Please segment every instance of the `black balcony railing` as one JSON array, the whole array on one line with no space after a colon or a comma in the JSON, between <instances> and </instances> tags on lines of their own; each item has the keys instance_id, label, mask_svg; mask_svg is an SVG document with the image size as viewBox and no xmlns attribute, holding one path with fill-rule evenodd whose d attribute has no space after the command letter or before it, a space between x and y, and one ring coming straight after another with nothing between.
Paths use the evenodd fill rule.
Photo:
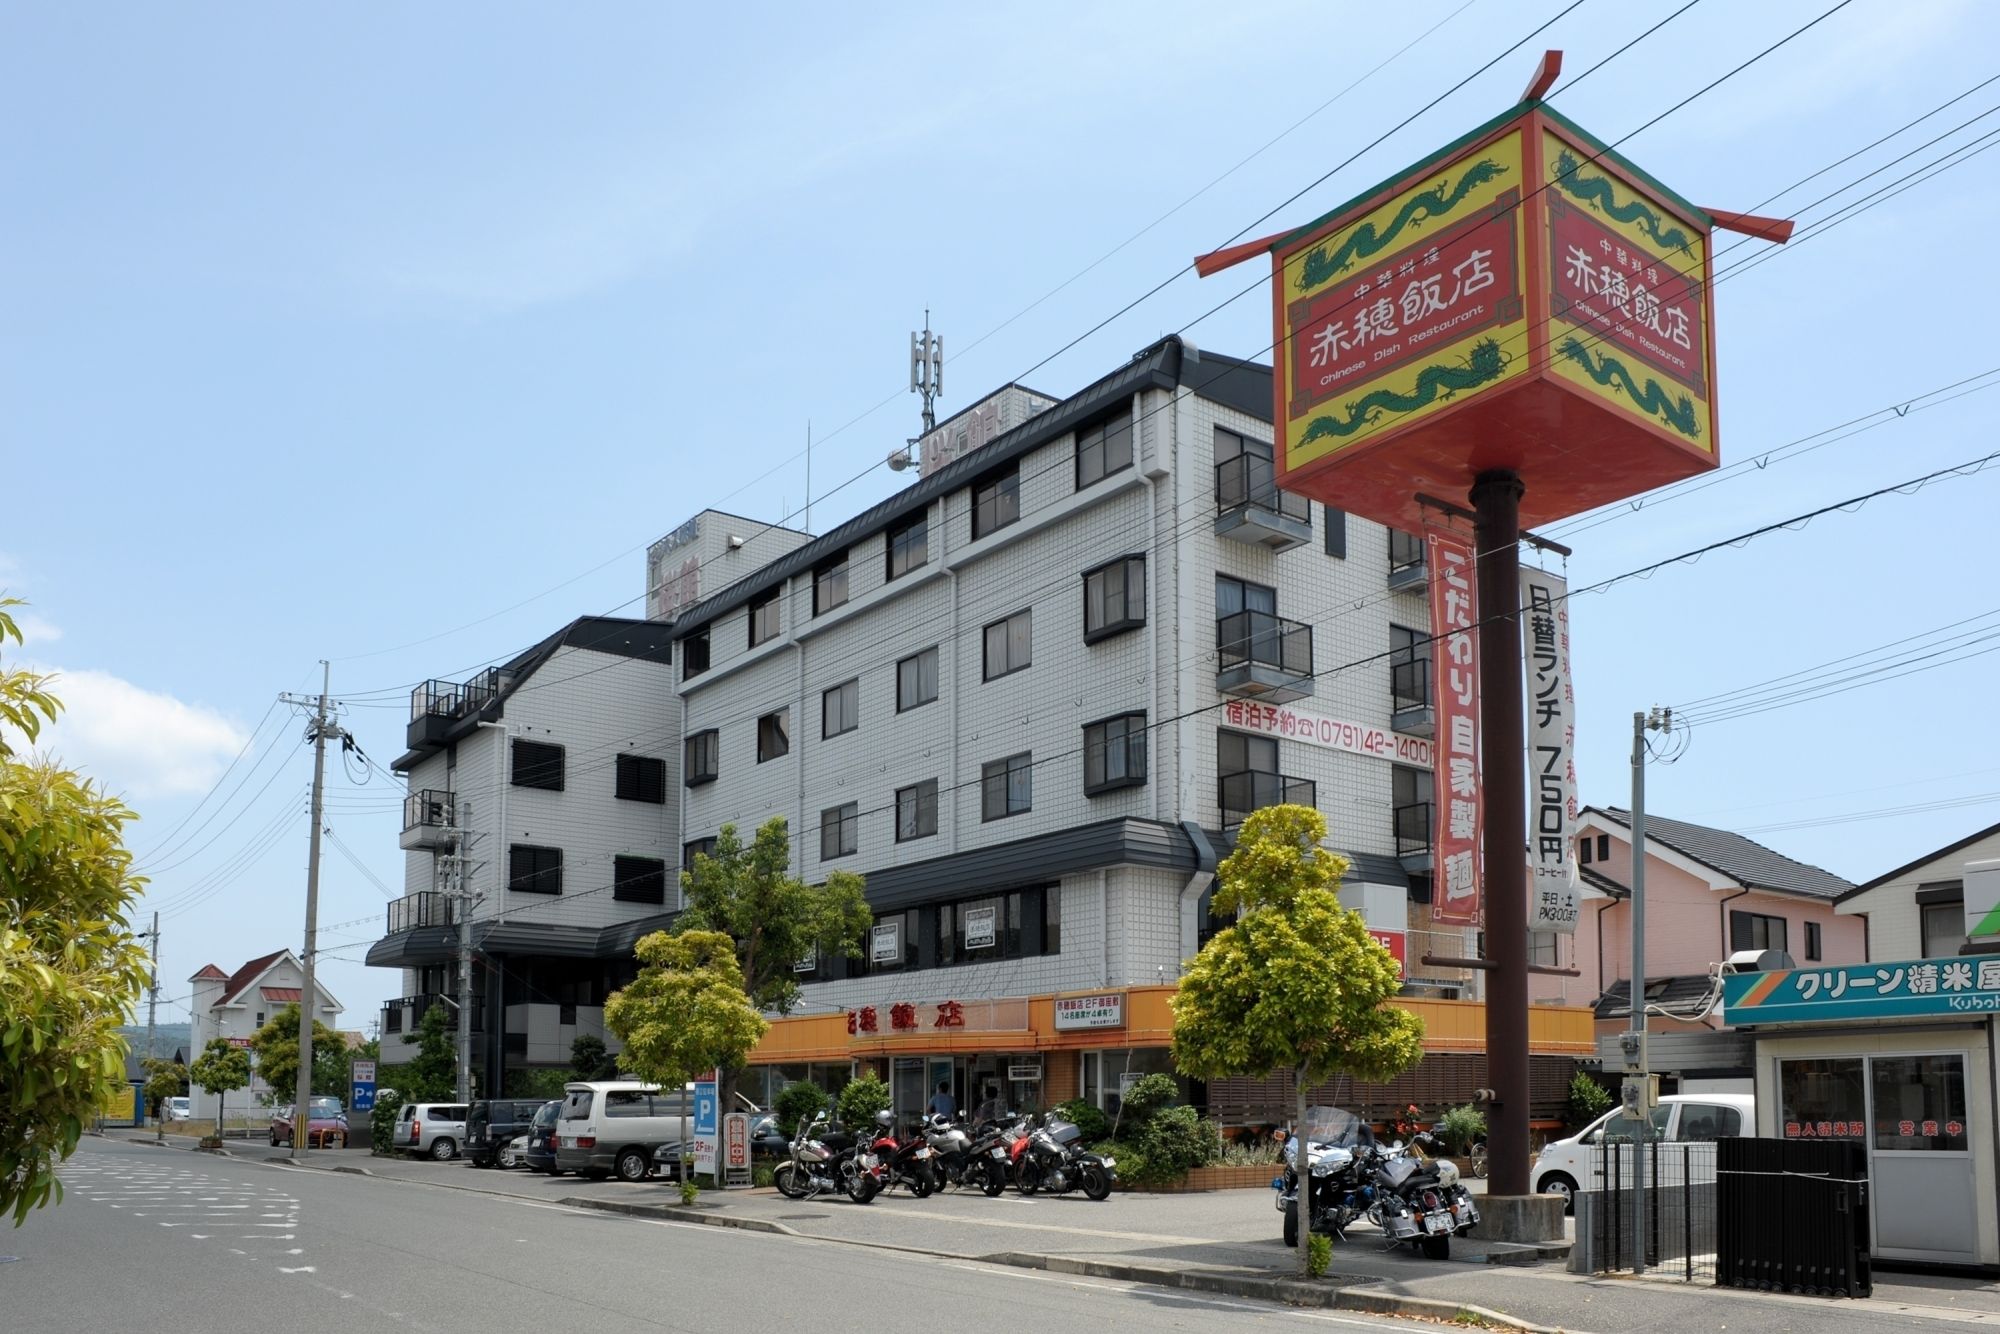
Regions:
<instances>
[{"instance_id":1,"label":"black balcony railing","mask_svg":"<svg viewBox=\"0 0 2000 1334\"><path fill-rule=\"evenodd\" d=\"M462 700L461 687L455 683L439 680L422 682L412 691L410 713L412 722L427 717L455 717L460 713Z\"/></svg>"},{"instance_id":2,"label":"black balcony railing","mask_svg":"<svg viewBox=\"0 0 2000 1334\"><path fill-rule=\"evenodd\" d=\"M420 928L452 925L457 921L451 897L440 892L426 891L408 895L387 904L387 927L390 934Z\"/></svg>"},{"instance_id":3,"label":"black balcony railing","mask_svg":"<svg viewBox=\"0 0 2000 1334\"><path fill-rule=\"evenodd\" d=\"M1398 713L1428 707L1431 703L1431 660L1427 657L1417 657L1391 663L1392 710Z\"/></svg>"},{"instance_id":4,"label":"black balcony railing","mask_svg":"<svg viewBox=\"0 0 2000 1334\"><path fill-rule=\"evenodd\" d=\"M1425 563L1425 542L1421 536L1390 529L1389 534L1389 572L1392 577L1408 571L1421 570Z\"/></svg>"},{"instance_id":5,"label":"black balcony railing","mask_svg":"<svg viewBox=\"0 0 2000 1334\"><path fill-rule=\"evenodd\" d=\"M1433 802L1417 802L1394 807L1393 818L1398 855L1420 854L1429 851L1432 843Z\"/></svg>"},{"instance_id":6,"label":"black balcony railing","mask_svg":"<svg viewBox=\"0 0 2000 1334\"><path fill-rule=\"evenodd\" d=\"M1215 465L1218 514L1246 507L1257 508L1303 522L1310 522L1310 502L1307 498L1284 491L1276 484L1273 460L1251 455L1241 455Z\"/></svg>"},{"instance_id":7,"label":"black balcony railing","mask_svg":"<svg viewBox=\"0 0 2000 1334\"><path fill-rule=\"evenodd\" d=\"M384 1002L382 1024L383 1033L416 1033L427 1011L435 1005L444 1010L446 1030L456 1032L460 1008L452 998L433 993L397 998ZM471 1032L478 1034L484 1031L483 1007L478 1004L479 994L474 991L475 1009Z\"/></svg>"},{"instance_id":8,"label":"black balcony railing","mask_svg":"<svg viewBox=\"0 0 2000 1334\"><path fill-rule=\"evenodd\" d=\"M1219 802L1224 828L1239 825L1246 816L1257 809L1279 804L1297 804L1316 807L1316 784L1312 781L1264 771L1246 771L1221 776L1219 783Z\"/></svg>"},{"instance_id":9,"label":"black balcony railing","mask_svg":"<svg viewBox=\"0 0 2000 1334\"><path fill-rule=\"evenodd\" d=\"M1217 641L1220 670L1227 670L1249 664L1269 666L1293 676L1310 677L1313 673L1312 626L1260 611L1244 611L1217 618Z\"/></svg>"},{"instance_id":10,"label":"black balcony railing","mask_svg":"<svg viewBox=\"0 0 2000 1334\"><path fill-rule=\"evenodd\" d=\"M403 827L405 831L420 828L449 828L454 824L455 798L451 791L425 789L411 792L405 798L403 808Z\"/></svg>"}]
</instances>

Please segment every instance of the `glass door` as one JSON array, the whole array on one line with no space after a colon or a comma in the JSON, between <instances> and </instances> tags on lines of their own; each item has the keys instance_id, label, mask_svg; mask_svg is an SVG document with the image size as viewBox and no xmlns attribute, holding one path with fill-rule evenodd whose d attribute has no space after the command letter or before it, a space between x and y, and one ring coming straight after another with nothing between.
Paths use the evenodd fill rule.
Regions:
<instances>
[{"instance_id":1,"label":"glass door","mask_svg":"<svg viewBox=\"0 0 2000 1334\"><path fill-rule=\"evenodd\" d=\"M1954 1054L1877 1056L1869 1058L1871 1217L1875 1254L1883 1258L1971 1264L1978 1263L1976 1195L1965 1082L1965 1056Z\"/></svg>"}]
</instances>

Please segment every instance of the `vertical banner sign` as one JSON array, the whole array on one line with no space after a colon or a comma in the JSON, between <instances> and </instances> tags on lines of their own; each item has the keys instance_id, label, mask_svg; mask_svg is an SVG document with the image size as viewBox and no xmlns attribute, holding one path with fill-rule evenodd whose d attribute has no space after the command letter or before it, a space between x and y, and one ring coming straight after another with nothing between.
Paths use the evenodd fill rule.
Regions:
<instances>
[{"instance_id":1,"label":"vertical banner sign","mask_svg":"<svg viewBox=\"0 0 2000 1334\"><path fill-rule=\"evenodd\" d=\"M1569 660L1569 612L1564 577L1524 567L1520 575L1524 657L1528 664L1528 754L1531 779L1529 831L1531 878L1528 926L1530 930L1574 934L1579 917L1578 896L1571 854L1571 836L1577 813L1577 789L1574 763L1576 715Z\"/></svg>"},{"instance_id":2,"label":"vertical banner sign","mask_svg":"<svg viewBox=\"0 0 2000 1334\"><path fill-rule=\"evenodd\" d=\"M1475 630L1478 614L1475 591L1473 551L1468 541L1455 534L1432 529L1425 534L1431 576L1429 583L1436 732L1434 867L1433 919L1443 923L1476 925L1481 917L1479 858L1483 823L1479 753L1479 673Z\"/></svg>"},{"instance_id":3,"label":"vertical banner sign","mask_svg":"<svg viewBox=\"0 0 2000 1334\"><path fill-rule=\"evenodd\" d=\"M719 1147L719 1090L715 1071L709 1071L695 1082L691 1135L693 1143L694 1171L711 1175L716 1172Z\"/></svg>"},{"instance_id":4,"label":"vertical banner sign","mask_svg":"<svg viewBox=\"0 0 2000 1334\"><path fill-rule=\"evenodd\" d=\"M349 1109L356 1112L370 1112L374 1107L376 1092L376 1060L362 1058L350 1058L350 1086Z\"/></svg>"}]
</instances>

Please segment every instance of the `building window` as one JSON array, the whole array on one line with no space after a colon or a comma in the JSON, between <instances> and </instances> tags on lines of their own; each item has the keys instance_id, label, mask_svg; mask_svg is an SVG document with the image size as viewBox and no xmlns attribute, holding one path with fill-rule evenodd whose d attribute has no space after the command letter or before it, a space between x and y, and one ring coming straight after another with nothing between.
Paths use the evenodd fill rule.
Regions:
<instances>
[{"instance_id":1,"label":"building window","mask_svg":"<svg viewBox=\"0 0 2000 1334\"><path fill-rule=\"evenodd\" d=\"M1028 812L1032 809L1032 754L1025 752L1004 759L987 763L982 767L982 819L990 821Z\"/></svg>"},{"instance_id":2,"label":"building window","mask_svg":"<svg viewBox=\"0 0 2000 1334\"><path fill-rule=\"evenodd\" d=\"M1133 463L1133 422L1129 411L1078 434L1076 448L1076 489L1080 491L1117 472L1130 468Z\"/></svg>"},{"instance_id":3,"label":"building window","mask_svg":"<svg viewBox=\"0 0 2000 1334\"><path fill-rule=\"evenodd\" d=\"M1432 661L1428 653L1428 636L1421 632L1392 624L1389 628L1391 652L1390 657L1392 712L1403 712L1427 707L1430 703L1430 680Z\"/></svg>"},{"instance_id":4,"label":"building window","mask_svg":"<svg viewBox=\"0 0 2000 1334\"><path fill-rule=\"evenodd\" d=\"M1089 644L1144 625L1146 621L1146 561L1142 555L1125 556L1084 574L1084 642Z\"/></svg>"},{"instance_id":5,"label":"building window","mask_svg":"<svg viewBox=\"0 0 2000 1334\"><path fill-rule=\"evenodd\" d=\"M690 680L710 669L710 641L708 628L704 627L692 634L682 642L682 652L683 680Z\"/></svg>"},{"instance_id":6,"label":"building window","mask_svg":"<svg viewBox=\"0 0 2000 1334\"><path fill-rule=\"evenodd\" d=\"M1325 526L1324 543L1325 554L1331 557L1345 559L1347 555L1347 515L1345 511L1328 506L1323 506Z\"/></svg>"},{"instance_id":7,"label":"building window","mask_svg":"<svg viewBox=\"0 0 2000 1334\"><path fill-rule=\"evenodd\" d=\"M1020 521L1020 505L1018 464L1001 473L990 477L972 487L972 537L977 540Z\"/></svg>"},{"instance_id":8,"label":"building window","mask_svg":"<svg viewBox=\"0 0 2000 1334\"><path fill-rule=\"evenodd\" d=\"M820 834L821 845L820 856L823 861L854 854L858 849L858 803L849 803L822 811Z\"/></svg>"},{"instance_id":9,"label":"building window","mask_svg":"<svg viewBox=\"0 0 2000 1334\"><path fill-rule=\"evenodd\" d=\"M938 804L938 785L936 780L927 780L896 791L896 841L900 843L937 834Z\"/></svg>"},{"instance_id":10,"label":"building window","mask_svg":"<svg viewBox=\"0 0 2000 1334\"><path fill-rule=\"evenodd\" d=\"M748 647L754 648L777 636L779 629L779 613L780 589L775 588L752 598L748 605Z\"/></svg>"},{"instance_id":11,"label":"building window","mask_svg":"<svg viewBox=\"0 0 2000 1334\"><path fill-rule=\"evenodd\" d=\"M1275 738L1254 736L1231 730L1223 730L1218 732L1218 772L1224 775L1240 773L1278 773L1278 744Z\"/></svg>"},{"instance_id":12,"label":"building window","mask_svg":"<svg viewBox=\"0 0 2000 1334\"><path fill-rule=\"evenodd\" d=\"M757 721L757 758L760 763L787 755L789 751L789 708L784 708L762 716Z\"/></svg>"},{"instance_id":13,"label":"building window","mask_svg":"<svg viewBox=\"0 0 2000 1334\"><path fill-rule=\"evenodd\" d=\"M813 615L818 616L847 603L849 599L849 576L847 555L843 553L836 561L826 563L815 569L813 576Z\"/></svg>"},{"instance_id":14,"label":"building window","mask_svg":"<svg viewBox=\"0 0 2000 1334\"><path fill-rule=\"evenodd\" d=\"M938 696L938 650L933 647L899 661L897 665L897 709L899 713L936 700Z\"/></svg>"},{"instance_id":15,"label":"building window","mask_svg":"<svg viewBox=\"0 0 2000 1334\"><path fill-rule=\"evenodd\" d=\"M1597 858L1599 862L1609 861L1610 839L1609 834L1601 834L1596 837L1597 853Z\"/></svg>"},{"instance_id":16,"label":"building window","mask_svg":"<svg viewBox=\"0 0 2000 1334\"><path fill-rule=\"evenodd\" d=\"M715 781L719 770L719 733L714 728L688 735L684 744L684 785L691 787Z\"/></svg>"},{"instance_id":17,"label":"building window","mask_svg":"<svg viewBox=\"0 0 2000 1334\"><path fill-rule=\"evenodd\" d=\"M666 866L664 860L639 857L615 856L613 871L613 900L661 906L665 904Z\"/></svg>"},{"instance_id":18,"label":"building window","mask_svg":"<svg viewBox=\"0 0 2000 1334\"><path fill-rule=\"evenodd\" d=\"M254 1028L262 1028L266 1021L266 1012L260 1011L255 1012Z\"/></svg>"},{"instance_id":19,"label":"building window","mask_svg":"<svg viewBox=\"0 0 2000 1334\"><path fill-rule=\"evenodd\" d=\"M619 799L658 804L665 804L665 763L662 759L625 753L616 756L615 796Z\"/></svg>"},{"instance_id":20,"label":"building window","mask_svg":"<svg viewBox=\"0 0 2000 1334\"><path fill-rule=\"evenodd\" d=\"M1434 775L1432 770L1398 765L1392 767L1392 820L1398 855L1421 853L1430 849L1434 824Z\"/></svg>"},{"instance_id":21,"label":"building window","mask_svg":"<svg viewBox=\"0 0 2000 1334\"><path fill-rule=\"evenodd\" d=\"M934 956L939 967L1060 954L1061 886L1049 883L936 906L932 911L935 917Z\"/></svg>"},{"instance_id":22,"label":"building window","mask_svg":"<svg viewBox=\"0 0 2000 1334\"><path fill-rule=\"evenodd\" d=\"M900 526L890 529L887 536L887 555L886 580L893 580L928 564L928 535L927 516L921 515Z\"/></svg>"},{"instance_id":23,"label":"building window","mask_svg":"<svg viewBox=\"0 0 2000 1334\"><path fill-rule=\"evenodd\" d=\"M853 679L825 691L822 697L823 740L854 730L858 727L859 696L859 679Z\"/></svg>"},{"instance_id":24,"label":"building window","mask_svg":"<svg viewBox=\"0 0 2000 1334\"><path fill-rule=\"evenodd\" d=\"M564 746L514 738L512 742L512 769L511 780L513 785L556 791L564 791Z\"/></svg>"},{"instance_id":25,"label":"building window","mask_svg":"<svg viewBox=\"0 0 2000 1334\"><path fill-rule=\"evenodd\" d=\"M1957 901L1924 904L1919 907L1923 958L1933 958L1956 956L1966 941L1963 902Z\"/></svg>"},{"instance_id":26,"label":"building window","mask_svg":"<svg viewBox=\"0 0 2000 1334\"><path fill-rule=\"evenodd\" d=\"M1593 862L1593 854L1594 840L1586 835L1578 839L1579 862L1587 866Z\"/></svg>"},{"instance_id":27,"label":"building window","mask_svg":"<svg viewBox=\"0 0 2000 1334\"><path fill-rule=\"evenodd\" d=\"M1529 933L1528 960L1529 966L1558 967L1561 934L1555 931L1531 931Z\"/></svg>"},{"instance_id":28,"label":"building window","mask_svg":"<svg viewBox=\"0 0 2000 1334\"><path fill-rule=\"evenodd\" d=\"M712 836L693 840L683 844L682 871L693 872L697 856L714 857L717 845L717 837Z\"/></svg>"},{"instance_id":29,"label":"building window","mask_svg":"<svg viewBox=\"0 0 2000 1334\"><path fill-rule=\"evenodd\" d=\"M509 851L509 889L517 892L557 895L562 892L563 851L559 848L511 844Z\"/></svg>"},{"instance_id":30,"label":"building window","mask_svg":"<svg viewBox=\"0 0 2000 1334\"><path fill-rule=\"evenodd\" d=\"M1389 570L1392 575L1404 570L1422 567L1425 559L1425 539L1420 535L1408 533L1393 528L1388 530L1388 548Z\"/></svg>"},{"instance_id":31,"label":"building window","mask_svg":"<svg viewBox=\"0 0 2000 1334\"><path fill-rule=\"evenodd\" d=\"M1820 961L1823 957L1821 924L1808 921L1805 925L1805 958L1809 961Z\"/></svg>"},{"instance_id":32,"label":"building window","mask_svg":"<svg viewBox=\"0 0 2000 1334\"><path fill-rule=\"evenodd\" d=\"M1144 785L1147 780L1147 746L1148 732L1145 712L1123 714L1084 727L1084 790L1087 797L1117 789Z\"/></svg>"},{"instance_id":33,"label":"building window","mask_svg":"<svg viewBox=\"0 0 2000 1334\"><path fill-rule=\"evenodd\" d=\"M1276 588L1218 575L1216 581L1216 613L1218 620L1245 612L1259 612L1274 616L1276 612Z\"/></svg>"},{"instance_id":34,"label":"building window","mask_svg":"<svg viewBox=\"0 0 2000 1334\"><path fill-rule=\"evenodd\" d=\"M1730 914L1731 936L1731 950L1787 950L1787 921L1784 917L1732 910Z\"/></svg>"},{"instance_id":35,"label":"building window","mask_svg":"<svg viewBox=\"0 0 2000 1334\"><path fill-rule=\"evenodd\" d=\"M984 633L984 679L989 681L1029 667L1031 663L1031 609L1024 609L1004 619L986 626Z\"/></svg>"}]
</instances>

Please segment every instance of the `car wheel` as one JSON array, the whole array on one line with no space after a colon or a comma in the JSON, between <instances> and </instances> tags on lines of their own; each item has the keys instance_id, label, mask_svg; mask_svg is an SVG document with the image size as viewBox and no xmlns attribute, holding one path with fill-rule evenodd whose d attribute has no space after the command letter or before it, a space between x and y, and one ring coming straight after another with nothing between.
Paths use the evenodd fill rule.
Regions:
<instances>
[{"instance_id":1,"label":"car wheel","mask_svg":"<svg viewBox=\"0 0 2000 1334\"><path fill-rule=\"evenodd\" d=\"M1543 1178L1538 1188L1539 1192L1558 1196L1563 1200L1565 1214L1574 1213L1574 1195L1577 1188L1573 1179L1561 1172L1554 1172Z\"/></svg>"},{"instance_id":2,"label":"car wheel","mask_svg":"<svg viewBox=\"0 0 2000 1334\"><path fill-rule=\"evenodd\" d=\"M500 1168L510 1170L518 1166L518 1160L512 1149L503 1149L498 1156L497 1163Z\"/></svg>"},{"instance_id":3,"label":"car wheel","mask_svg":"<svg viewBox=\"0 0 2000 1334\"><path fill-rule=\"evenodd\" d=\"M279 1138L274 1130L269 1133L269 1142L272 1147L279 1147Z\"/></svg>"},{"instance_id":4,"label":"car wheel","mask_svg":"<svg viewBox=\"0 0 2000 1334\"><path fill-rule=\"evenodd\" d=\"M429 1150L429 1156L435 1161L447 1161L457 1157L457 1145L451 1137L438 1137L432 1144Z\"/></svg>"},{"instance_id":5,"label":"car wheel","mask_svg":"<svg viewBox=\"0 0 2000 1334\"><path fill-rule=\"evenodd\" d=\"M628 1149L621 1152L615 1161L615 1172L620 1179L629 1182L640 1182L645 1180L650 1173L651 1167L649 1156L643 1149Z\"/></svg>"}]
</instances>

